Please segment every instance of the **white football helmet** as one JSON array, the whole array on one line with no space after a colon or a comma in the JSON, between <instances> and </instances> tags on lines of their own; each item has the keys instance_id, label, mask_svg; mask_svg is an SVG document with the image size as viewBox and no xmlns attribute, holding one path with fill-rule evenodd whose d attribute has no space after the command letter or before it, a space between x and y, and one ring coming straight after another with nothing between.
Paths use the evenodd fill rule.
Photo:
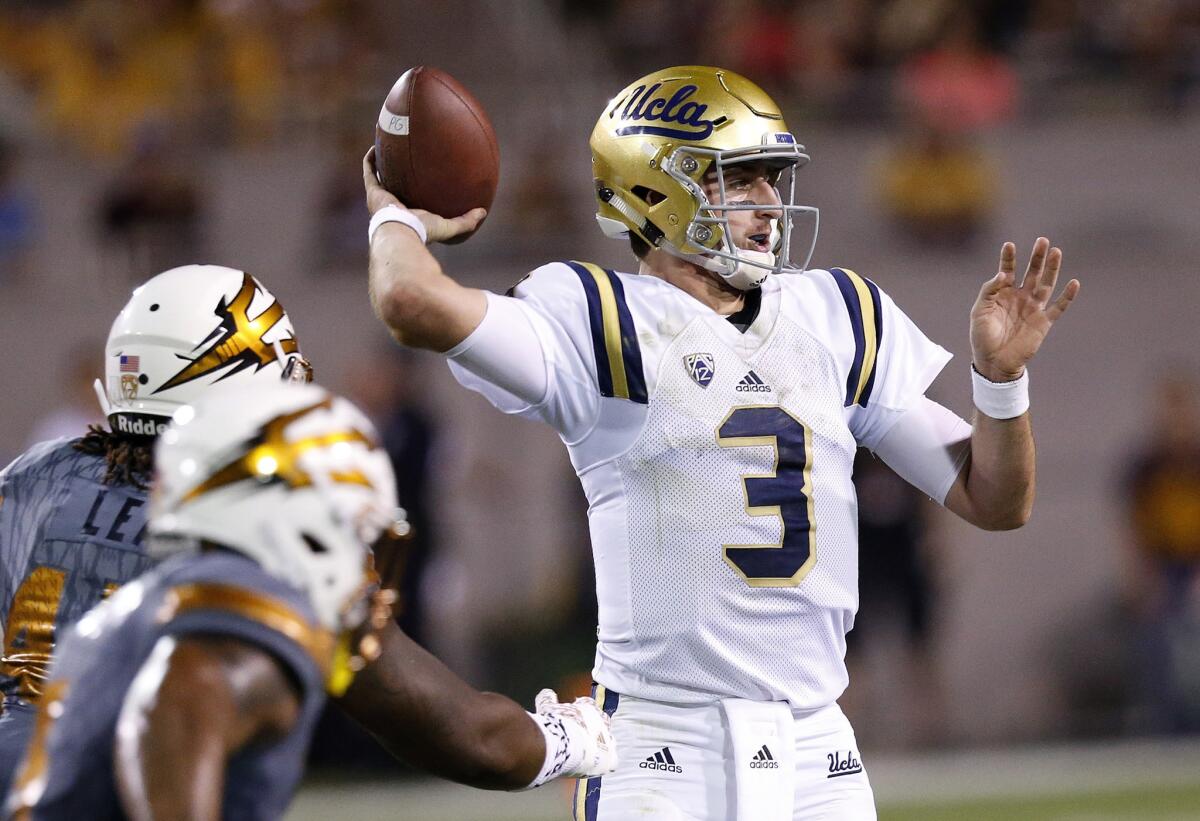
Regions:
<instances>
[{"instance_id":1,"label":"white football helmet","mask_svg":"<svg viewBox=\"0 0 1200 821\"><path fill-rule=\"evenodd\" d=\"M225 546L255 559L264 569L306 593L322 625L337 634L360 626L368 613L365 595L375 576L370 564L370 546L396 522L397 498L393 469L371 423L353 404L314 385L290 385L276 381L247 388L215 391L178 411L156 445L156 475L149 512L150 554L157 558L199 548L204 541Z\"/></svg>"},{"instance_id":2,"label":"white football helmet","mask_svg":"<svg viewBox=\"0 0 1200 821\"><path fill-rule=\"evenodd\" d=\"M163 272L136 289L112 325L106 345L105 384L96 383L97 396L114 432L149 436L161 433L176 409L199 398L213 385L261 384L279 380L310 381L311 369L301 355L290 320L282 306L254 277L241 271L217 265L188 265Z\"/></svg>"},{"instance_id":3,"label":"white football helmet","mask_svg":"<svg viewBox=\"0 0 1200 821\"><path fill-rule=\"evenodd\" d=\"M678 66L650 73L618 92L600 116L590 138L598 222L609 237L637 236L642 242L711 271L742 291L759 286L768 274L806 268L817 236L819 211L814 207L795 204L795 170L808 162L810 156L789 129L777 104L760 88L735 72L707 66ZM780 173L775 185L782 203L769 208L732 197L726 186L726 169L749 162L763 162ZM771 252L738 249L729 237L729 213L750 210L778 211L768 242ZM806 242L793 243L793 226L800 221L808 226ZM711 202L703 189L710 174L718 185L719 195Z\"/></svg>"}]
</instances>

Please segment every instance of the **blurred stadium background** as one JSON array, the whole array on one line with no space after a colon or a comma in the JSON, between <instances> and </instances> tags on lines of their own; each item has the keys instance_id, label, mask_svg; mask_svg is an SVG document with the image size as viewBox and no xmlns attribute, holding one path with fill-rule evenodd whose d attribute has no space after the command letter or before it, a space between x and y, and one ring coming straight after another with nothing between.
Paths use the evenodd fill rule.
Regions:
<instances>
[{"instance_id":1,"label":"blurred stadium background","mask_svg":"<svg viewBox=\"0 0 1200 821\"><path fill-rule=\"evenodd\" d=\"M365 226L359 167L380 103L394 79L410 65L433 64L462 79L493 116L502 152L501 188L488 223L470 243L436 251L453 274L472 284L501 291L544 260L574 258L629 268L628 251L593 227L587 136L608 95L645 71L676 63L716 63L744 72L776 96L814 159L799 175L800 199L823 210L814 266L847 265L881 283L929 334L957 355L933 392L961 414L969 412L966 312L1006 238L1024 254L1039 233L1064 247L1066 272L1083 280L1083 295L1031 370L1040 452L1039 501L1031 524L1015 534L975 533L924 501L898 504L885 479L859 490L876 539L907 545L903 561L884 551L864 597L845 709L853 718L884 818L1200 818L1200 492L1197 305L1200 301L1200 4L1194 0L979 0L491 0L0 0L0 460L97 417L90 389L110 321L136 283L172 265L207 260L259 275L287 307L320 381L361 401L389 432L407 497L427 538L413 564L407 626L470 681L529 702L538 686L586 687L595 620L583 501L562 448L548 430L502 417L455 385L437 358L398 353L372 318L365 291ZM426 781L383 760L332 715L315 746L313 772L291 818L550 819L567 815L555 789L504 797Z\"/></svg>"}]
</instances>

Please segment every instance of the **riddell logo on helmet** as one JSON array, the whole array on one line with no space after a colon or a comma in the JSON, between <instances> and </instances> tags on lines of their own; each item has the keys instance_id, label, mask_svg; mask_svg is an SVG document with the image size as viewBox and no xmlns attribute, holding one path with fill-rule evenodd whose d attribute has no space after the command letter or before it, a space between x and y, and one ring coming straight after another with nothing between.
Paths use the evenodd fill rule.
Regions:
<instances>
[{"instance_id":1,"label":"riddell logo on helmet","mask_svg":"<svg viewBox=\"0 0 1200 821\"><path fill-rule=\"evenodd\" d=\"M166 430L167 423L150 416L134 416L121 414L115 416L117 432L133 435L150 436L157 436Z\"/></svg>"}]
</instances>

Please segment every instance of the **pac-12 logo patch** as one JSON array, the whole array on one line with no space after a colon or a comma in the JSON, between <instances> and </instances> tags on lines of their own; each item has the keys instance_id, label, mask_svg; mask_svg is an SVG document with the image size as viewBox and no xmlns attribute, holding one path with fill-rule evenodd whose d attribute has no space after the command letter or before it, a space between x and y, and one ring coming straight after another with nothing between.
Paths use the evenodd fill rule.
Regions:
<instances>
[{"instance_id":1,"label":"pac-12 logo patch","mask_svg":"<svg viewBox=\"0 0 1200 821\"><path fill-rule=\"evenodd\" d=\"M702 388L706 388L713 379L715 372L715 366L713 356L708 353L692 353L684 357L685 366L691 379Z\"/></svg>"}]
</instances>

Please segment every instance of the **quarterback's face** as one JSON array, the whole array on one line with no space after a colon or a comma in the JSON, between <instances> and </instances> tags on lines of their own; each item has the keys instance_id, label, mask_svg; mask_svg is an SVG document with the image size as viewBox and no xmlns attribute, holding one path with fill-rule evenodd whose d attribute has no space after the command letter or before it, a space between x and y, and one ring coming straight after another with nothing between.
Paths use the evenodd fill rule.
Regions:
<instances>
[{"instance_id":1,"label":"quarterback's face","mask_svg":"<svg viewBox=\"0 0 1200 821\"><path fill-rule=\"evenodd\" d=\"M762 161L725 167L725 205L757 205L761 208L726 211L732 244L739 249L768 252L772 250L771 239L772 225L781 215L781 199L776 187L781 172ZM705 192L711 204L721 204L720 184L715 170L709 172L704 179Z\"/></svg>"}]
</instances>

